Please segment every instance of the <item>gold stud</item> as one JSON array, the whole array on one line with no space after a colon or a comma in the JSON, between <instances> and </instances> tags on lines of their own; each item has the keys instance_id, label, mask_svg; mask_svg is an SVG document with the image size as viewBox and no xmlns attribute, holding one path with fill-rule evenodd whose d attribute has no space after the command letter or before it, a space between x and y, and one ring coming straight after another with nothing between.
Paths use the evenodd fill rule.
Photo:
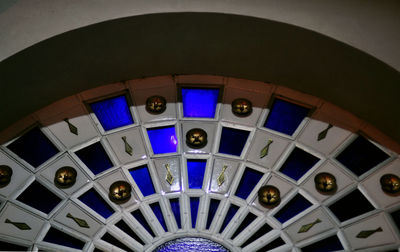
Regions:
<instances>
[{"instance_id":1,"label":"gold stud","mask_svg":"<svg viewBox=\"0 0 400 252\"><path fill-rule=\"evenodd\" d=\"M249 100L242 98L237 98L239 99L235 99L232 103L232 113L239 117L245 117L249 116L252 112L252 104Z\"/></svg>"},{"instance_id":2,"label":"gold stud","mask_svg":"<svg viewBox=\"0 0 400 252\"><path fill-rule=\"evenodd\" d=\"M264 186L262 186L258 191L258 199L260 204L265 207L270 209L275 207L279 205L281 200L280 196L280 192L279 189L274 186L268 185Z\"/></svg>"},{"instance_id":3,"label":"gold stud","mask_svg":"<svg viewBox=\"0 0 400 252\"><path fill-rule=\"evenodd\" d=\"M336 179L332 174L324 172L318 174L314 177L315 187L318 192L324 195L331 195L335 193L337 189L337 186Z\"/></svg>"},{"instance_id":4,"label":"gold stud","mask_svg":"<svg viewBox=\"0 0 400 252\"><path fill-rule=\"evenodd\" d=\"M109 188L109 197L111 201L117 204L122 204L127 202L131 197L131 186L128 182L124 181L115 181Z\"/></svg>"},{"instance_id":5,"label":"gold stud","mask_svg":"<svg viewBox=\"0 0 400 252\"><path fill-rule=\"evenodd\" d=\"M391 196L396 196L400 195L400 178L397 176L393 174L386 174L382 176L380 180L381 187L383 191Z\"/></svg>"},{"instance_id":6,"label":"gold stud","mask_svg":"<svg viewBox=\"0 0 400 252\"><path fill-rule=\"evenodd\" d=\"M65 166L58 169L55 174L54 180L54 184L59 188L64 189L72 187L75 184L76 180L77 174L76 170L73 167Z\"/></svg>"},{"instance_id":7,"label":"gold stud","mask_svg":"<svg viewBox=\"0 0 400 252\"><path fill-rule=\"evenodd\" d=\"M10 183L13 172L12 170L9 166L5 165L0 165L0 188L6 187L9 183Z\"/></svg>"},{"instance_id":8,"label":"gold stud","mask_svg":"<svg viewBox=\"0 0 400 252\"><path fill-rule=\"evenodd\" d=\"M207 143L207 133L202 129L198 128L194 128L194 129L189 130L186 135L186 144L190 147L196 149L203 148Z\"/></svg>"},{"instance_id":9,"label":"gold stud","mask_svg":"<svg viewBox=\"0 0 400 252\"><path fill-rule=\"evenodd\" d=\"M163 113L166 109L166 105L167 103L165 98L161 96L159 96L155 95L157 96L152 96L147 99L146 102L146 111L152 114L159 114Z\"/></svg>"}]
</instances>

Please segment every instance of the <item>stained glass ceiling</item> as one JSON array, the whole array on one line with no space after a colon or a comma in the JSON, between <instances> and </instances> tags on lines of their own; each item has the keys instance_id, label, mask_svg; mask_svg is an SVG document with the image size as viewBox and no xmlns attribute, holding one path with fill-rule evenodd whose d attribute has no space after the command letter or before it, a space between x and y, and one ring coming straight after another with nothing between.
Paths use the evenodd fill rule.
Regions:
<instances>
[{"instance_id":1,"label":"stained glass ceiling","mask_svg":"<svg viewBox=\"0 0 400 252\"><path fill-rule=\"evenodd\" d=\"M328 251L344 250L393 251L400 247L398 219L400 200L397 195L382 192L380 180L384 174L400 175L400 161L397 154L371 140L362 131L355 133L313 118L314 104L270 92L260 83L258 88L242 86L248 97L240 97L238 88L225 83L213 83L176 85L167 81L163 87L177 90L167 94L157 93L151 83L147 87L141 87L140 93L152 98L144 104L135 104L135 89L127 83L125 91L110 89L109 94L81 101L78 105L88 112L70 117L66 108L61 108L57 117L64 118L45 125L39 123L25 128L24 132L0 147L0 165L10 167L12 171L11 182L0 188L0 246L9 250L92 251L151 251L165 247L182 247L182 240L210 239L230 251ZM120 204L110 198L110 188L115 181L126 181L132 188L130 199ZM73 167L77 181L70 188L61 188L55 184L55 173L62 167ZM280 200L274 206L261 202L259 194L266 185L278 188ZM334 176L337 187L330 192L324 183L325 193L317 190L315 176L322 173ZM239 111L236 115L228 100L244 98L252 104L260 104L260 96L265 106L253 107L249 115L242 99ZM164 100L166 108L157 108ZM145 106L153 101L152 110ZM238 97L229 97L233 92Z\"/></svg>"}]
</instances>

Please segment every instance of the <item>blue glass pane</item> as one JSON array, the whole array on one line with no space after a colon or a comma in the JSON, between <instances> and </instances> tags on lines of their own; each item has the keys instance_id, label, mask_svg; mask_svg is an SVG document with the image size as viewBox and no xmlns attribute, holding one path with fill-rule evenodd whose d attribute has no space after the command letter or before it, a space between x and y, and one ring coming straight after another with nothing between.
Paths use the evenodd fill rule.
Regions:
<instances>
[{"instance_id":1,"label":"blue glass pane","mask_svg":"<svg viewBox=\"0 0 400 252\"><path fill-rule=\"evenodd\" d=\"M281 239L283 238L279 237L277 238L263 247L256 251L257 252L262 252L269 251L276 248L281 246L285 244L285 242Z\"/></svg>"},{"instance_id":2,"label":"blue glass pane","mask_svg":"<svg viewBox=\"0 0 400 252\"><path fill-rule=\"evenodd\" d=\"M301 251L306 252L323 252L336 251L340 251L344 249L340 241L336 235L335 235L333 236L332 236L312 244L305 247L301 248Z\"/></svg>"},{"instance_id":3,"label":"blue glass pane","mask_svg":"<svg viewBox=\"0 0 400 252\"><path fill-rule=\"evenodd\" d=\"M58 150L46 136L42 132L37 126L7 146L8 150L9 149L35 168L39 166L59 152Z\"/></svg>"},{"instance_id":4,"label":"blue glass pane","mask_svg":"<svg viewBox=\"0 0 400 252\"><path fill-rule=\"evenodd\" d=\"M398 229L400 230L400 209L398 209L398 210L391 213L391 216Z\"/></svg>"},{"instance_id":5,"label":"blue glass pane","mask_svg":"<svg viewBox=\"0 0 400 252\"><path fill-rule=\"evenodd\" d=\"M269 225L265 223L262 227L257 230L247 241L243 243L240 247L243 248L245 247L259 238L264 235L271 231L272 229Z\"/></svg>"},{"instance_id":6,"label":"blue glass pane","mask_svg":"<svg viewBox=\"0 0 400 252\"><path fill-rule=\"evenodd\" d=\"M302 121L309 113L309 109L280 99L275 99L275 100L269 113L266 121L264 127L283 133L288 135L292 135L296 130Z\"/></svg>"},{"instance_id":7,"label":"blue glass pane","mask_svg":"<svg viewBox=\"0 0 400 252\"><path fill-rule=\"evenodd\" d=\"M153 150L154 154L159 154L176 152L177 148L178 142L175 131L175 127L173 126L167 126L169 127L165 127L151 128L147 129L148 136Z\"/></svg>"},{"instance_id":8,"label":"blue glass pane","mask_svg":"<svg viewBox=\"0 0 400 252\"><path fill-rule=\"evenodd\" d=\"M45 236L43 240L43 241L56 244L63 246L64 246L77 249L81 249L85 246L85 242L84 242L56 229L52 227L51 227Z\"/></svg>"},{"instance_id":9,"label":"blue glass pane","mask_svg":"<svg viewBox=\"0 0 400 252\"><path fill-rule=\"evenodd\" d=\"M9 243L4 241L0 241L0 248L5 251L27 251L28 249L28 247L14 244Z\"/></svg>"},{"instance_id":10,"label":"blue glass pane","mask_svg":"<svg viewBox=\"0 0 400 252\"><path fill-rule=\"evenodd\" d=\"M181 91L182 97L183 111L184 117L197 117L210 118L214 118L219 95L219 89L215 88L202 89L198 88L182 88Z\"/></svg>"},{"instance_id":11,"label":"blue glass pane","mask_svg":"<svg viewBox=\"0 0 400 252\"><path fill-rule=\"evenodd\" d=\"M106 219L114 213L114 211L107 203L96 191L94 188L92 188L86 192L79 197L78 199L96 212L102 216Z\"/></svg>"},{"instance_id":12,"label":"blue glass pane","mask_svg":"<svg viewBox=\"0 0 400 252\"><path fill-rule=\"evenodd\" d=\"M192 224L192 228L196 228L196 224L197 216L199 205L199 197L191 197L190 200L191 218Z\"/></svg>"},{"instance_id":13,"label":"blue glass pane","mask_svg":"<svg viewBox=\"0 0 400 252\"><path fill-rule=\"evenodd\" d=\"M150 205L150 206L153 211L153 212L159 221L163 228L165 232L168 232L168 228L167 228L161 208L158 202L156 202L151 204Z\"/></svg>"},{"instance_id":14,"label":"blue glass pane","mask_svg":"<svg viewBox=\"0 0 400 252\"><path fill-rule=\"evenodd\" d=\"M337 160L354 173L359 176L363 174L373 168L377 165L389 158L389 155L384 152L372 143L363 137L359 135L355 140L340 153L336 158Z\"/></svg>"},{"instance_id":15,"label":"blue glass pane","mask_svg":"<svg viewBox=\"0 0 400 252\"><path fill-rule=\"evenodd\" d=\"M221 137L219 149L219 153L222 153L232 155L240 156L244 147L246 143L250 132L248 131L231 128L223 127L221 135Z\"/></svg>"},{"instance_id":16,"label":"blue glass pane","mask_svg":"<svg viewBox=\"0 0 400 252\"><path fill-rule=\"evenodd\" d=\"M113 165L107 154L104 149L100 142L97 142L84 148L74 153L82 160L82 162L94 173L92 174L96 175L112 167Z\"/></svg>"},{"instance_id":17,"label":"blue glass pane","mask_svg":"<svg viewBox=\"0 0 400 252\"><path fill-rule=\"evenodd\" d=\"M175 217L175 219L179 230L181 227L181 222L180 207L179 198L174 198L176 199L170 199L170 203L172 211Z\"/></svg>"},{"instance_id":18,"label":"blue glass pane","mask_svg":"<svg viewBox=\"0 0 400 252\"><path fill-rule=\"evenodd\" d=\"M141 191L144 197L155 193L155 191L152 180L150 174L146 165L138 167L129 170L129 172Z\"/></svg>"},{"instance_id":19,"label":"blue glass pane","mask_svg":"<svg viewBox=\"0 0 400 252\"><path fill-rule=\"evenodd\" d=\"M192 189L201 189L202 187L205 170L206 166L207 160L192 159L188 159L187 162L188 180L189 188Z\"/></svg>"},{"instance_id":20,"label":"blue glass pane","mask_svg":"<svg viewBox=\"0 0 400 252\"><path fill-rule=\"evenodd\" d=\"M255 169L246 168L242 176L236 191L235 195L245 200L247 199L247 198L264 174L261 172L254 170Z\"/></svg>"},{"instance_id":21,"label":"blue glass pane","mask_svg":"<svg viewBox=\"0 0 400 252\"><path fill-rule=\"evenodd\" d=\"M153 252L208 252L230 252L226 248L219 244L207 239L194 237L186 237L184 238L179 238L165 243L156 248Z\"/></svg>"},{"instance_id":22,"label":"blue glass pane","mask_svg":"<svg viewBox=\"0 0 400 252\"><path fill-rule=\"evenodd\" d=\"M319 161L320 159L305 151L299 148L295 147L295 148L291 153L282 166L279 171L297 181L299 179Z\"/></svg>"},{"instance_id":23,"label":"blue glass pane","mask_svg":"<svg viewBox=\"0 0 400 252\"><path fill-rule=\"evenodd\" d=\"M222 225L219 231L219 233L222 233L231 220L234 216L240 207L233 204L231 204L226 215Z\"/></svg>"},{"instance_id":24,"label":"blue glass pane","mask_svg":"<svg viewBox=\"0 0 400 252\"><path fill-rule=\"evenodd\" d=\"M134 218L143 226L152 237L155 237L155 235L145 218L140 210L136 210L131 213Z\"/></svg>"},{"instance_id":25,"label":"blue glass pane","mask_svg":"<svg viewBox=\"0 0 400 252\"><path fill-rule=\"evenodd\" d=\"M101 240L105 241L121 249L129 252L133 252L133 250L128 247L113 236L111 235L107 232L101 238Z\"/></svg>"},{"instance_id":26,"label":"blue glass pane","mask_svg":"<svg viewBox=\"0 0 400 252\"><path fill-rule=\"evenodd\" d=\"M247 215L236 230L234 234L231 237L232 241L238 235L258 217L250 212Z\"/></svg>"},{"instance_id":27,"label":"blue glass pane","mask_svg":"<svg viewBox=\"0 0 400 252\"><path fill-rule=\"evenodd\" d=\"M355 190L350 193L329 206L329 208L335 215L342 222L355 217L376 209L372 205L364 196L359 190Z\"/></svg>"},{"instance_id":28,"label":"blue glass pane","mask_svg":"<svg viewBox=\"0 0 400 252\"><path fill-rule=\"evenodd\" d=\"M17 200L26 204L44 213L49 214L61 201L61 199L37 181L34 181L22 194L17 197Z\"/></svg>"},{"instance_id":29,"label":"blue glass pane","mask_svg":"<svg viewBox=\"0 0 400 252\"><path fill-rule=\"evenodd\" d=\"M120 96L116 97L96 102L90 104L91 109L95 114L102 126L105 131L111 130L117 128L128 125L132 124L134 123L125 95Z\"/></svg>"},{"instance_id":30,"label":"blue glass pane","mask_svg":"<svg viewBox=\"0 0 400 252\"><path fill-rule=\"evenodd\" d=\"M298 194L293 198L281 209L276 213L274 217L280 221L282 223L283 223L300 213L310 207L312 204L300 194Z\"/></svg>"},{"instance_id":31,"label":"blue glass pane","mask_svg":"<svg viewBox=\"0 0 400 252\"><path fill-rule=\"evenodd\" d=\"M124 232L132 238L138 242L143 245L145 245L145 244L141 238L122 220L121 220L114 225Z\"/></svg>"},{"instance_id":32,"label":"blue glass pane","mask_svg":"<svg viewBox=\"0 0 400 252\"><path fill-rule=\"evenodd\" d=\"M210 226L217 210L220 203L220 200L212 199L211 198L209 208L207 221L206 228L207 229L209 229Z\"/></svg>"}]
</instances>

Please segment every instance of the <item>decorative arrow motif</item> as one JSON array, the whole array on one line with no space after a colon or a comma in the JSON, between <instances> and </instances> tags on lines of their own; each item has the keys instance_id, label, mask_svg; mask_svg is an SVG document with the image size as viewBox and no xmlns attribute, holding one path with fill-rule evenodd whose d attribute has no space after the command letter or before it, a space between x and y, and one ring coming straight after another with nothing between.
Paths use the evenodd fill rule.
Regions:
<instances>
[{"instance_id":1,"label":"decorative arrow motif","mask_svg":"<svg viewBox=\"0 0 400 252\"><path fill-rule=\"evenodd\" d=\"M273 140L271 139L269 139L266 146L261 150L260 155L260 159L268 155L269 148L270 146L273 142Z\"/></svg>"},{"instance_id":2,"label":"decorative arrow motif","mask_svg":"<svg viewBox=\"0 0 400 252\"><path fill-rule=\"evenodd\" d=\"M226 165L224 165L222 170L220 174L217 178L217 182L219 187L225 182L225 178L224 174L228 166Z\"/></svg>"},{"instance_id":3,"label":"decorative arrow motif","mask_svg":"<svg viewBox=\"0 0 400 252\"><path fill-rule=\"evenodd\" d=\"M168 182L171 186L174 180L172 173L170 169L170 165L169 164L165 164L165 166L167 170L166 178L165 178L167 182Z\"/></svg>"},{"instance_id":4,"label":"decorative arrow motif","mask_svg":"<svg viewBox=\"0 0 400 252\"><path fill-rule=\"evenodd\" d=\"M380 227L376 228L378 229L372 230L366 230L362 231L359 233L358 233L356 237L358 238L362 238L363 239L367 238L373 234L377 232L381 232L384 230Z\"/></svg>"},{"instance_id":5,"label":"decorative arrow motif","mask_svg":"<svg viewBox=\"0 0 400 252\"><path fill-rule=\"evenodd\" d=\"M78 130L76 126L75 126L71 123L70 123L68 118L65 118L64 120L68 125L70 132L76 135L78 135Z\"/></svg>"},{"instance_id":6,"label":"decorative arrow motif","mask_svg":"<svg viewBox=\"0 0 400 252\"><path fill-rule=\"evenodd\" d=\"M126 136L122 136L122 140L124 141L125 147L125 152L131 156L133 155L133 148L131 147L127 141Z\"/></svg>"},{"instance_id":7,"label":"decorative arrow motif","mask_svg":"<svg viewBox=\"0 0 400 252\"><path fill-rule=\"evenodd\" d=\"M317 141L320 141L326 138L327 134L329 130L329 129L333 127L333 125L329 124L325 130L321 131L318 135Z\"/></svg>"},{"instance_id":8,"label":"decorative arrow motif","mask_svg":"<svg viewBox=\"0 0 400 252\"><path fill-rule=\"evenodd\" d=\"M76 222L80 227L85 228L90 228L90 227L86 221L84 220L73 216L73 215L69 213L65 216L69 218L70 218Z\"/></svg>"},{"instance_id":9,"label":"decorative arrow motif","mask_svg":"<svg viewBox=\"0 0 400 252\"><path fill-rule=\"evenodd\" d=\"M12 224L13 225L19 229L22 230L31 230L31 227L25 223L19 222L13 222L8 219L6 219L5 222L6 223Z\"/></svg>"},{"instance_id":10,"label":"decorative arrow motif","mask_svg":"<svg viewBox=\"0 0 400 252\"><path fill-rule=\"evenodd\" d=\"M314 222L307 224L304 225L299 229L298 233L304 233L309 231L315 224L323 222L321 220L317 218Z\"/></svg>"}]
</instances>

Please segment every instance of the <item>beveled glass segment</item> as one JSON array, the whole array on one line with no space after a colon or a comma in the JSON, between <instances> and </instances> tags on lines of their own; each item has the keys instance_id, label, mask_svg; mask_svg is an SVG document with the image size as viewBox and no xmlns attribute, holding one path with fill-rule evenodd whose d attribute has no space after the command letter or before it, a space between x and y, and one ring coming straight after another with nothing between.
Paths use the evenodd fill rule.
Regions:
<instances>
[{"instance_id":1,"label":"beveled glass segment","mask_svg":"<svg viewBox=\"0 0 400 252\"><path fill-rule=\"evenodd\" d=\"M390 156L375 145L362 136L358 136L355 140L342 151L336 158L336 159L355 174L358 176L360 176L370 170L376 166L389 158Z\"/></svg>"},{"instance_id":2,"label":"beveled glass segment","mask_svg":"<svg viewBox=\"0 0 400 252\"><path fill-rule=\"evenodd\" d=\"M187 162L188 181L188 185L190 189L201 189L202 187L207 160L195 159L188 159Z\"/></svg>"},{"instance_id":3,"label":"beveled glass segment","mask_svg":"<svg viewBox=\"0 0 400 252\"><path fill-rule=\"evenodd\" d=\"M153 211L153 212L157 218L163 228L165 232L168 232L168 228L165 221L160 205L158 202L156 202L151 204L150 205L150 206Z\"/></svg>"},{"instance_id":4,"label":"beveled glass segment","mask_svg":"<svg viewBox=\"0 0 400 252\"><path fill-rule=\"evenodd\" d=\"M107 99L92 103L89 105L94 113L105 131L108 131L117 128L129 125L134 123L129 107L127 100L124 94L123 95Z\"/></svg>"},{"instance_id":5,"label":"beveled glass segment","mask_svg":"<svg viewBox=\"0 0 400 252\"><path fill-rule=\"evenodd\" d=\"M36 168L58 153L59 151L54 145L44 134L39 128L40 127L36 127L23 135L7 146L7 148L31 165Z\"/></svg>"},{"instance_id":6,"label":"beveled glass segment","mask_svg":"<svg viewBox=\"0 0 400 252\"><path fill-rule=\"evenodd\" d=\"M248 137L250 133L249 131L232 128L227 127L223 127L222 130L220 143L218 152L220 153L238 156L240 156L247 141Z\"/></svg>"},{"instance_id":7,"label":"beveled glass segment","mask_svg":"<svg viewBox=\"0 0 400 252\"><path fill-rule=\"evenodd\" d=\"M142 166L136 167L129 170L129 172L137 185L141 191L144 197L148 196L155 193L155 191L151 176L150 175L148 168L145 164Z\"/></svg>"},{"instance_id":8,"label":"beveled glass segment","mask_svg":"<svg viewBox=\"0 0 400 252\"><path fill-rule=\"evenodd\" d=\"M92 188L86 192L79 197L78 199L106 219L114 213L114 211L108 204L97 192L94 188Z\"/></svg>"},{"instance_id":9,"label":"beveled glass segment","mask_svg":"<svg viewBox=\"0 0 400 252\"><path fill-rule=\"evenodd\" d=\"M153 153L156 154L173 153L177 151L178 141L175 130L175 126L166 126L168 127L163 127L151 128L147 129L148 136L152 147Z\"/></svg>"},{"instance_id":10,"label":"beveled glass segment","mask_svg":"<svg viewBox=\"0 0 400 252\"><path fill-rule=\"evenodd\" d=\"M264 127L283 133L288 135L292 135L296 130L303 120L308 114L310 109L287 101L276 98L271 108L266 121Z\"/></svg>"},{"instance_id":11,"label":"beveled glass segment","mask_svg":"<svg viewBox=\"0 0 400 252\"><path fill-rule=\"evenodd\" d=\"M51 227L50 228L43 239L43 241L60 245L81 250L85 246L85 242L82 241L63 232L55 228Z\"/></svg>"},{"instance_id":12,"label":"beveled glass segment","mask_svg":"<svg viewBox=\"0 0 400 252\"><path fill-rule=\"evenodd\" d=\"M218 99L220 90L217 88L186 88L182 87L181 92L182 101L183 109L183 113L184 117L191 117L210 118L214 118L216 109L218 103Z\"/></svg>"},{"instance_id":13,"label":"beveled glass segment","mask_svg":"<svg viewBox=\"0 0 400 252\"><path fill-rule=\"evenodd\" d=\"M247 198L253 190L264 174L263 173L250 168L246 168L242 176L234 196L236 196L246 200Z\"/></svg>"},{"instance_id":14,"label":"beveled glass segment","mask_svg":"<svg viewBox=\"0 0 400 252\"><path fill-rule=\"evenodd\" d=\"M113 165L105 150L100 142L97 142L77 151L75 153L82 162L92 171L94 175L96 175L112 167L113 167Z\"/></svg>"},{"instance_id":15,"label":"beveled glass segment","mask_svg":"<svg viewBox=\"0 0 400 252\"><path fill-rule=\"evenodd\" d=\"M305 210L312 206L312 203L310 202L300 194L298 194L293 198L282 208L273 216L282 223L286 222L287 221Z\"/></svg>"}]
</instances>

